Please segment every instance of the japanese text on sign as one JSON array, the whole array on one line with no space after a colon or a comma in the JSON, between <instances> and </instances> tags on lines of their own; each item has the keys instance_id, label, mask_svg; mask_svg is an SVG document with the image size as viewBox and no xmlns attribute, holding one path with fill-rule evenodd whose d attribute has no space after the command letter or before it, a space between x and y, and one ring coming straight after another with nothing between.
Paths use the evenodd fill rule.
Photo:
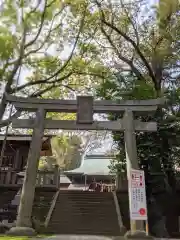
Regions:
<instances>
[{"instance_id":1,"label":"japanese text on sign","mask_svg":"<svg viewBox=\"0 0 180 240\"><path fill-rule=\"evenodd\" d=\"M129 190L129 194L130 212L130 216L131 220L147 220L147 212L146 199L145 182L144 171L140 170L135 170L131 169L130 173Z\"/></svg>"}]
</instances>

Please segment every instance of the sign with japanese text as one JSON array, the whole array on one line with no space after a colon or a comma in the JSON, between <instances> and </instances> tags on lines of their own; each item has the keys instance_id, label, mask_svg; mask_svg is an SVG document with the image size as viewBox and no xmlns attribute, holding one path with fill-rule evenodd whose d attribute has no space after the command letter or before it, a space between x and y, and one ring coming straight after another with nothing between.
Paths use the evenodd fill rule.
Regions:
<instances>
[{"instance_id":1,"label":"sign with japanese text","mask_svg":"<svg viewBox=\"0 0 180 240\"><path fill-rule=\"evenodd\" d=\"M145 182L144 171L131 169L130 173L129 188L129 195L130 213L130 219L133 220L147 220L147 214L146 195Z\"/></svg>"}]
</instances>

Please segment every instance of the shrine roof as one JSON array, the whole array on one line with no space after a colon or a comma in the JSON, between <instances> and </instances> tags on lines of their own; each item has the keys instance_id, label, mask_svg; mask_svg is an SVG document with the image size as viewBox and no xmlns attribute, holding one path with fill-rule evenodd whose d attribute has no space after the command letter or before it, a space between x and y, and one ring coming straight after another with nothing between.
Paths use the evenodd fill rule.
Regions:
<instances>
[{"instance_id":1,"label":"shrine roof","mask_svg":"<svg viewBox=\"0 0 180 240\"><path fill-rule=\"evenodd\" d=\"M77 174L84 175L101 176L106 176L111 175L110 172L109 166L113 157L111 157L103 155L88 155L84 157L81 163L81 166L78 168L68 171L65 172L66 175L79 175Z\"/></svg>"},{"instance_id":2,"label":"shrine roof","mask_svg":"<svg viewBox=\"0 0 180 240\"><path fill-rule=\"evenodd\" d=\"M6 139L9 141L31 141L32 139L32 135L25 135L21 134L23 135L19 134L20 135L12 134L8 134ZM47 139L52 137L52 135L44 135L43 140L44 141L48 140ZM0 134L0 141L3 141L4 140L6 136L4 134Z\"/></svg>"},{"instance_id":3,"label":"shrine roof","mask_svg":"<svg viewBox=\"0 0 180 240\"><path fill-rule=\"evenodd\" d=\"M4 134L0 134L0 144L2 144L6 137L6 139L7 144L12 143L10 142L17 144L17 145L26 144L30 145L30 144L32 140L32 135L28 135L18 134L20 135L14 134L9 134L6 136ZM52 135L44 135L42 139L42 145L41 152L41 156L52 156L51 141Z\"/></svg>"}]
</instances>

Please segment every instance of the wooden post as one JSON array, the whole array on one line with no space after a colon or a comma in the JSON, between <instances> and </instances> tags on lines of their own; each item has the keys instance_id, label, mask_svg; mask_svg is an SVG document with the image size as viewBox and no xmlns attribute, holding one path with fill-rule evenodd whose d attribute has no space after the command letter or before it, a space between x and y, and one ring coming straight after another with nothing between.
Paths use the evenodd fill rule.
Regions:
<instances>
[{"instance_id":1,"label":"wooden post","mask_svg":"<svg viewBox=\"0 0 180 240\"><path fill-rule=\"evenodd\" d=\"M53 183L57 188L58 189L59 189L60 181L60 173L59 166L57 165L55 165L54 174L54 178Z\"/></svg>"},{"instance_id":2,"label":"wooden post","mask_svg":"<svg viewBox=\"0 0 180 240\"><path fill-rule=\"evenodd\" d=\"M128 110L126 110L124 114L123 121L123 122L125 129L124 133L125 147L126 154L127 172L128 183L129 185L130 176L130 172L131 168L134 169L139 169L138 159L137 156L136 137L134 125L133 112ZM143 221L136 221L132 220L134 221L130 221L131 231L132 233L136 231L136 230L140 230L143 231L144 229L144 225ZM130 188L128 185L128 191L130 196Z\"/></svg>"},{"instance_id":3,"label":"wooden post","mask_svg":"<svg viewBox=\"0 0 180 240\"><path fill-rule=\"evenodd\" d=\"M87 175L85 173L84 178L85 176L84 182L85 180L85 192L87 189Z\"/></svg>"},{"instance_id":4,"label":"wooden post","mask_svg":"<svg viewBox=\"0 0 180 240\"><path fill-rule=\"evenodd\" d=\"M59 185L58 188L60 192L61 186L61 175L63 172L61 168L59 168Z\"/></svg>"},{"instance_id":5,"label":"wooden post","mask_svg":"<svg viewBox=\"0 0 180 240\"><path fill-rule=\"evenodd\" d=\"M16 150L15 159L14 168L17 169L19 168L19 157L20 153L19 155L20 151L18 147Z\"/></svg>"},{"instance_id":6,"label":"wooden post","mask_svg":"<svg viewBox=\"0 0 180 240\"><path fill-rule=\"evenodd\" d=\"M7 184L11 184L12 172L12 168L9 168L7 172L6 177L5 183Z\"/></svg>"},{"instance_id":7,"label":"wooden post","mask_svg":"<svg viewBox=\"0 0 180 240\"><path fill-rule=\"evenodd\" d=\"M26 172L22 189L21 197L18 212L16 227L24 227L31 228L32 226L31 218L33 203L34 198L36 181L38 165L39 161L41 148L42 144L42 139L44 132L44 121L46 113L44 109L42 108L41 108L37 110L35 124L32 137L32 141L30 147L28 156Z\"/></svg>"}]
</instances>

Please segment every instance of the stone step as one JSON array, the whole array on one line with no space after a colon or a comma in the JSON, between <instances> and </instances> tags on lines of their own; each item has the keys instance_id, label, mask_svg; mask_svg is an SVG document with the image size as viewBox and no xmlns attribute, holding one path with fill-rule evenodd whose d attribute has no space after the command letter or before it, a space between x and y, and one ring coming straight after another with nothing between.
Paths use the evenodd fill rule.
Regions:
<instances>
[{"instance_id":1,"label":"stone step","mask_svg":"<svg viewBox=\"0 0 180 240\"><path fill-rule=\"evenodd\" d=\"M61 234L79 234L104 235L104 234L117 236L119 233L119 229L117 215L113 197L112 193L105 193L83 192L73 191L69 192L60 192L53 212L50 220L49 225L46 231L50 233Z\"/></svg>"},{"instance_id":2,"label":"stone step","mask_svg":"<svg viewBox=\"0 0 180 240\"><path fill-rule=\"evenodd\" d=\"M83 216L82 216L78 218L76 217L77 218L66 219L68 218L62 219L55 219L50 222L49 225L50 227L53 224L57 225L61 223L61 225L68 225L73 222L74 222L74 226L77 226L79 224L94 226L95 226L99 227L98 226L100 223L103 227L105 223L105 225L109 225L109 226L111 225L116 226L118 225L117 220L117 219L113 218L115 219L110 219L108 220L107 218L103 217L104 218L97 217L92 221L88 221L93 219L89 219Z\"/></svg>"},{"instance_id":3,"label":"stone step","mask_svg":"<svg viewBox=\"0 0 180 240\"><path fill-rule=\"evenodd\" d=\"M75 224L73 220L69 221L68 220L63 222L63 221L56 222L52 221L52 223L48 226L51 227L52 227L56 229L60 228L62 229L71 227L77 229L81 228L83 229L90 228L95 229L99 228L104 229L116 229L118 228L117 223L116 221L108 222L106 224L105 220L99 219L98 220L98 221L102 221L102 223L96 222L95 220L94 224L90 223L91 222L83 219L78 221L77 219L73 219L77 221L76 222Z\"/></svg>"},{"instance_id":4,"label":"stone step","mask_svg":"<svg viewBox=\"0 0 180 240\"><path fill-rule=\"evenodd\" d=\"M89 209L97 208L102 209L102 208L104 209L108 209L112 207L113 207L112 203L106 203L98 202L94 202L88 203L84 202L80 203L82 202L72 202L68 201L71 203L71 208L70 206L71 210L73 208L79 208L84 209L82 208ZM58 209L62 208L62 206L66 206L65 204L60 201L56 202L58 203L57 209L60 210ZM38 203L37 206L39 206Z\"/></svg>"},{"instance_id":5,"label":"stone step","mask_svg":"<svg viewBox=\"0 0 180 240\"><path fill-rule=\"evenodd\" d=\"M62 215L67 215L82 214L84 215L89 214L90 216L95 214L96 215L112 215L116 214L116 210L112 208L107 209L105 208L92 209L92 208L71 208L67 209L63 209L63 210L58 209L60 210L54 209L53 213L53 217L54 216L60 217L59 216L57 213L61 212Z\"/></svg>"},{"instance_id":6,"label":"stone step","mask_svg":"<svg viewBox=\"0 0 180 240\"><path fill-rule=\"evenodd\" d=\"M73 201L83 201L81 200L91 201L92 199L97 201L101 201L105 198L106 198L107 201L111 201L112 197L107 197L109 198L104 197L94 197L78 196L80 197L76 196L78 197L71 196L65 195L67 196L62 196L60 195L57 201L64 200L68 200L66 199Z\"/></svg>"},{"instance_id":7,"label":"stone step","mask_svg":"<svg viewBox=\"0 0 180 240\"><path fill-rule=\"evenodd\" d=\"M107 225L105 227L98 225L100 226L82 226L84 227L76 226L76 224L73 228L71 225L61 226L56 224L55 226L54 224L49 227L49 230L54 231L55 229L56 233L56 234L61 233L67 232L67 233L71 231L74 235L77 232L86 232L90 233L105 232L109 232L113 233L111 232L119 233L119 229L115 227Z\"/></svg>"},{"instance_id":8,"label":"stone step","mask_svg":"<svg viewBox=\"0 0 180 240\"><path fill-rule=\"evenodd\" d=\"M56 192L56 190L51 191L44 191L44 189L38 189L40 190L36 190L35 197L34 201L33 208L32 216L41 221L42 222L46 221L45 220L51 205L51 203Z\"/></svg>"},{"instance_id":9,"label":"stone step","mask_svg":"<svg viewBox=\"0 0 180 240\"><path fill-rule=\"evenodd\" d=\"M49 234L71 234L75 235L78 234L95 235L101 235L105 236L107 235L114 236L118 236L120 235L120 231L116 228L112 228L112 227L109 229L101 228L97 228L91 227L86 229L82 228L72 228L72 226L64 227L60 228L60 226L56 226L56 227L53 226L48 228L48 231L44 231L44 233Z\"/></svg>"},{"instance_id":10,"label":"stone step","mask_svg":"<svg viewBox=\"0 0 180 240\"><path fill-rule=\"evenodd\" d=\"M85 210L77 209L73 209L69 210L68 208L66 211L66 209L59 211L57 209L53 210L55 211L53 214L54 217L59 217L59 213L58 215L57 213L61 212L61 217L62 215L66 215L70 216L80 214L87 215L87 214L91 216L94 215L100 215L111 216L115 214L115 211L113 209L111 210L106 211L105 209L100 209L102 210L99 209L95 210L95 208L92 212L92 210L84 209Z\"/></svg>"},{"instance_id":11,"label":"stone step","mask_svg":"<svg viewBox=\"0 0 180 240\"><path fill-rule=\"evenodd\" d=\"M63 234L68 235L66 234L79 235L77 234L84 235L94 235L99 236L97 235L102 236L119 236L120 234L120 232L116 229L108 229L110 230L102 229L91 229L93 228L85 229L77 229L76 227L76 229L68 227L67 229L63 228L65 229L59 229L59 232L53 228L51 229L50 227L48 230L48 234Z\"/></svg>"},{"instance_id":12,"label":"stone step","mask_svg":"<svg viewBox=\"0 0 180 240\"><path fill-rule=\"evenodd\" d=\"M59 223L60 222L64 223L68 222L75 221L75 223L81 221L83 221L85 224L86 222L90 223L90 220L94 219L93 220L92 224L94 224L94 222L96 222L100 220L103 221L108 222L112 222L117 223L117 217L114 217L114 215L97 215L95 216L87 214L86 215L84 214L75 215L71 214L73 215L62 215L61 218L57 218L53 217L53 220L52 218L51 222L55 222ZM108 220L107 218L108 216ZM113 216L113 220L112 218Z\"/></svg>"},{"instance_id":13,"label":"stone step","mask_svg":"<svg viewBox=\"0 0 180 240\"><path fill-rule=\"evenodd\" d=\"M106 197L106 198L110 197L110 199L112 194L110 192L106 193L101 192L103 193L88 192L83 192L79 191L78 193L78 191L74 193L74 191L68 192L70 191L63 191L65 192L60 192L59 196L70 196L76 198L76 197L80 198L78 197L83 196L85 198L89 197L90 198L101 198Z\"/></svg>"}]
</instances>

